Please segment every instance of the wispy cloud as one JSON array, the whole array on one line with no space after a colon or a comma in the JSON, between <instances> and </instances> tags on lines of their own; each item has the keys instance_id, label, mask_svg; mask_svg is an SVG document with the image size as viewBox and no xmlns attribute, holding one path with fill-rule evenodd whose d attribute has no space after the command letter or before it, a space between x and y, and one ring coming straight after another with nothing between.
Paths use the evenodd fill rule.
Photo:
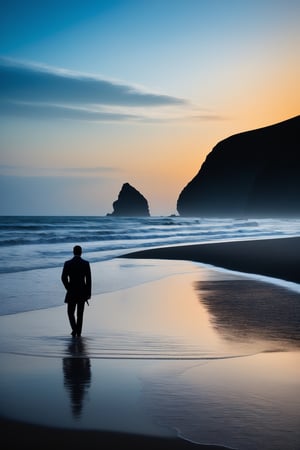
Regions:
<instances>
[{"instance_id":1,"label":"wispy cloud","mask_svg":"<svg viewBox=\"0 0 300 450\"><path fill-rule=\"evenodd\" d=\"M0 58L0 114L18 116L51 118L55 117L82 120L136 120L145 118L144 114L136 113L136 109L142 108L144 110L165 107L186 107L189 103L184 99L147 91L132 85L124 84L94 76L41 65L25 63L4 58ZM131 107L135 113L130 112Z\"/></svg>"},{"instance_id":2,"label":"wispy cloud","mask_svg":"<svg viewBox=\"0 0 300 450\"><path fill-rule=\"evenodd\" d=\"M0 99L0 115L5 116L24 117L38 119L66 119L92 121L114 121L137 120L141 120L142 116L135 114L116 112L102 111L80 107L72 106L65 106L57 104L34 102L12 101L7 100L1 101Z\"/></svg>"}]
</instances>

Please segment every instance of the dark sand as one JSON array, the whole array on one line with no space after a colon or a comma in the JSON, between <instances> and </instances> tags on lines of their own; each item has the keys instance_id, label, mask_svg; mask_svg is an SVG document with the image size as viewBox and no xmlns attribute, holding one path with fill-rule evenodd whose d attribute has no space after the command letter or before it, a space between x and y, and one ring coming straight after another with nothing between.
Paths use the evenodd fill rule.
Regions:
<instances>
[{"instance_id":1,"label":"dark sand","mask_svg":"<svg viewBox=\"0 0 300 450\"><path fill-rule=\"evenodd\" d=\"M293 237L289 238L283 238L256 240L200 244L155 248L131 253L121 256L127 258L185 260L195 261L236 271L267 276L284 280L291 282L300 283L300 237Z\"/></svg>"},{"instance_id":2,"label":"dark sand","mask_svg":"<svg viewBox=\"0 0 300 450\"><path fill-rule=\"evenodd\" d=\"M194 444L179 438L167 438L119 433L106 432L83 430L71 430L45 427L27 424L4 419L1 419L1 438L3 442L9 450L25 450L29 449L34 450L62 449L83 450L108 449L114 450L118 449L147 450L162 450L170 449L174 450L197 449L208 449L215 450L220 449L225 449L225 447L210 445L210 446Z\"/></svg>"}]
</instances>

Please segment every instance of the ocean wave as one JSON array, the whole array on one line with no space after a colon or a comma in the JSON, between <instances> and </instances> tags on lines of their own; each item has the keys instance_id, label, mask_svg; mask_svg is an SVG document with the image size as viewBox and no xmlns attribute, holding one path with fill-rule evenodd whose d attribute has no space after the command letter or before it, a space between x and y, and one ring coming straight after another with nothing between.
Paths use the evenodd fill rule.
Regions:
<instances>
[{"instance_id":1,"label":"ocean wave","mask_svg":"<svg viewBox=\"0 0 300 450\"><path fill-rule=\"evenodd\" d=\"M219 219L167 217L129 218L103 217L56 217L0 217L0 224L1 233L0 242L0 273L5 273L32 270L39 268L59 267L69 254L74 244L84 244L84 252L92 262L103 261L120 255L126 250L147 248L147 247L230 240L290 236L299 235L300 220L284 220L262 219L258 220L236 219Z\"/></svg>"}]
</instances>

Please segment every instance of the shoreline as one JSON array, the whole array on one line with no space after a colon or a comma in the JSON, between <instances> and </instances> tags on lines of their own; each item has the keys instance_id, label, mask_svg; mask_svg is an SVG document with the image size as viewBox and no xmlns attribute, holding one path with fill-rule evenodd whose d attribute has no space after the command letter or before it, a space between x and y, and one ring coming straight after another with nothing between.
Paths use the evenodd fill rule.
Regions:
<instances>
[{"instance_id":1,"label":"shoreline","mask_svg":"<svg viewBox=\"0 0 300 450\"><path fill-rule=\"evenodd\" d=\"M128 253L121 256L123 258L184 260L207 264L239 272L248 273L281 279L289 282L300 283L300 237L285 237L280 238L249 240L236 241L213 243L207 243L161 247Z\"/></svg>"}]
</instances>

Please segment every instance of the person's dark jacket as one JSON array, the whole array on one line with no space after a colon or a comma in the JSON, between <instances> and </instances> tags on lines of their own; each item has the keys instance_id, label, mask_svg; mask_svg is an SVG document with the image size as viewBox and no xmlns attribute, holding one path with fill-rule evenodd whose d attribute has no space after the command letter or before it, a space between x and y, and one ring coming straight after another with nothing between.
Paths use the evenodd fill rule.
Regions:
<instances>
[{"instance_id":1,"label":"person's dark jacket","mask_svg":"<svg viewBox=\"0 0 300 450\"><path fill-rule=\"evenodd\" d=\"M89 262L83 259L79 256L74 256L73 258L65 262L64 265L61 277L61 279L67 291L65 298L65 303L72 301L78 302L79 301L87 301L91 296L91 273L90 266Z\"/></svg>"}]
</instances>

